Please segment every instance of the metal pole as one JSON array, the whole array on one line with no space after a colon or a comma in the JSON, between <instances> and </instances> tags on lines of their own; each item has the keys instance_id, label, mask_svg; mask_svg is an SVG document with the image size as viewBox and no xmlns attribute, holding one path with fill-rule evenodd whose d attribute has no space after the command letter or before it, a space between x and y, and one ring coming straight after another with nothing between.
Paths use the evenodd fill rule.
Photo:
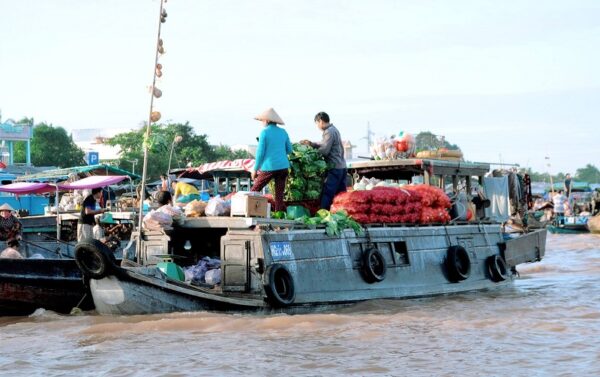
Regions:
<instances>
[{"instance_id":1,"label":"metal pole","mask_svg":"<svg viewBox=\"0 0 600 377\"><path fill-rule=\"evenodd\" d=\"M170 154L169 159L167 173L166 171L167 175L168 176L170 172L170 170L172 159L173 152L175 144L175 139L174 139L171 146Z\"/></svg>"},{"instance_id":2,"label":"metal pole","mask_svg":"<svg viewBox=\"0 0 600 377\"><path fill-rule=\"evenodd\" d=\"M139 206L138 229L139 235L136 247L136 253L141 253L141 230L144 216L143 212L145 196L145 187L147 176L148 150L148 146L151 129L154 93L157 75L156 74L159 56L159 49L161 45L161 31L164 0L161 0L158 17L158 28L155 51L155 59L153 67L153 80L150 92L150 98L149 115L143 143L144 155L141 184L141 189Z\"/></svg>"}]
</instances>

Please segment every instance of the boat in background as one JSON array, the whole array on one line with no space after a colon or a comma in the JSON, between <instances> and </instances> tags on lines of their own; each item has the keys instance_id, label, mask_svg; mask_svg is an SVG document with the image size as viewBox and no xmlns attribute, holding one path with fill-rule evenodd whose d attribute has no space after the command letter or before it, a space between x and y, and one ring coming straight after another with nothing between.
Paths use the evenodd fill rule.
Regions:
<instances>
[{"instance_id":1,"label":"boat in background","mask_svg":"<svg viewBox=\"0 0 600 377\"><path fill-rule=\"evenodd\" d=\"M39 308L50 310L60 313L69 314L75 306L82 310L90 310L94 308L92 298L87 287L84 283L83 276L74 259L70 258L62 259L0 259L0 316L17 315L29 315Z\"/></svg>"},{"instance_id":2,"label":"boat in background","mask_svg":"<svg viewBox=\"0 0 600 377\"><path fill-rule=\"evenodd\" d=\"M547 225L547 230L555 234L568 234L587 233L590 231L588 228L589 215L576 215L572 216L560 216L554 219L553 222Z\"/></svg>"},{"instance_id":3,"label":"boat in background","mask_svg":"<svg viewBox=\"0 0 600 377\"><path fill-rule=\"evenodd\" d=\"M590 217L587 223L588 230L592 233L596 234L600 234L600 213L592 217Z\"/></svg>"}]
</instances>

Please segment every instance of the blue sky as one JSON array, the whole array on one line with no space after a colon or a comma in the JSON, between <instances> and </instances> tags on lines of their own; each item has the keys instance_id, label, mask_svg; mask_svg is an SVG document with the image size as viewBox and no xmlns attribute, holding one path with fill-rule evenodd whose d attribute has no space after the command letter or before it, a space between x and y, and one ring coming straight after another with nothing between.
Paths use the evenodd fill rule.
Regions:
<instances>
[{"instance_id":1,"label":"blue sky","mask_svg":"<svg viewBox=\"0 0 600 377\"><path fill-rule=\"evenodd\" d=\"M192 123L197 133L207 133L212 143L251 144L260 130L253 116L271 105L283 117L292 140L321 137L312 120L317 111L327 111L344 137L357 145L357 154L366 155L366 124L379 136L408 132L431 131L462 147L468 161L513 162L545 172L548 155L551 173L572 172L590 162L600 168L598 145L600 110L600 1L542 1L328 0L314 1L170 0L166 5L168 16L162 32L166 53L161 59L164 75L157 85L164 93L154 104L166 120ZM0 107L3 119L28 116L69 129L89 128L134 129L147 119L159 0L99 1L54 0L0 1Z\"/></svg>"}]
</instances>

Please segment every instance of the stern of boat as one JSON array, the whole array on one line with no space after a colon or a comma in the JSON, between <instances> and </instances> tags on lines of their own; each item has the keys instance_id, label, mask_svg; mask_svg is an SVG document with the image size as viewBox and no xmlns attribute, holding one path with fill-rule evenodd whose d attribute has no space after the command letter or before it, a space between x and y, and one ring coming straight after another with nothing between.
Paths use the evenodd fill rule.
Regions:
<instances>
[{"instance_id":1,"label":"stern of boat","mask_svg":"<svg viewBox=\"0 0 600 377\"><path fill-rule=\"evenodd\" d=\"M541 261L545 253L545 249L547 232L546 228L521 235L517 237L506 241L500 244L501 251L508 267L512 268L519 264Z\"/></svg>"}]
</instances>

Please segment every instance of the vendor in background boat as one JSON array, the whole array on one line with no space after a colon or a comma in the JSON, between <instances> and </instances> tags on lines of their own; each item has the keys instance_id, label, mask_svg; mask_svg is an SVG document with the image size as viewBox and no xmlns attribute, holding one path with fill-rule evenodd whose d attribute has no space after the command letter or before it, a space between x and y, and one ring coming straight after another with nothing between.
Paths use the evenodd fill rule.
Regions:
<instances>
[{"instance_id":1,"label":"vendor in background boat","mask_svg":"<svg viewBox=\"0 0 600 377\"><path fill-rule=\"evenodd\" d=\"M569 173L568 172L565 176L564 185L565 194L567 199L571 198L570 197L572 185L572 181L571 177Z\"/></svg>"},{"instance_id":2,"label":"vendor in background boat","mask_svg":"<svg viewBox=\"0 0 600 377\"><path fill-rule=\"evenodd\" d=\"M320 112L315 116L314 120L318 128L323 131L323 136L322 141L318 143L307 140L302 140L300 144L309 145L318 149L325 159L329 167L326 178L323 185L320 208L329 210L336 194L346 191L346 174L347 176L346 162L344 158L344 150L340 134L336 127L330 121L328 114L324 112Z\"/></svg>"},{"instance_id":3,"label":"vendor in background boat","mask_svg":"<svg viewBox=\"0 0 600 377\"><path fill-rule=\"evenodd\" d=\"M16 238L12 238L7 241L7 248L4 249L0 254L0 259L4 258L7 259L23 259L23 257L19 251L19 242Z\"/></svg>"},{"instance_id":4,"label":"vendor in background boat","mask_svg":"<svg viewBox=\"0 0 600 377\"><path fill-rule=\"evenodd\" d=\"M557 223L561 224L564 223L565 206L568 206L567 198L564 195L562 190L559 190L552 198L553 205L554 219Z\"/></svg>"},{"instance_id":5,"label":"vendor in background boat","mask_svg":"<svg viewBox=\"0 0 600 377\"><path fill-rule=\"evenodd\" d=\"M93 228L95 224L95 215L104 213L109 210L104 208L97 209L97 202L99 202L102 196L102 188L94 188L91 193L83 201L80 213L80 217L77 228L77 241L79 242L84 239L93 238Z\"/></svg>"},{"instance_id":6,"label":"vendor in background boat","mask_svg":"<svg viewBox=\"0 0 600 377\"><path fill-rule=\"evenodd\" d=\"M0 240L5 241L14 238L20 240L22 237L22 225L18 218L14 217L13 211L15 211L8 203L4 203L0 208Z\"/></svg>"},{"instance_id":7,"label":"vendor in background boat","mask_svg":"<svg viewBox=\"0 0 600 377\"><path fill-rule=\"evenodd\" d=\"M284 211L285 207L283 199L286 182L290 165L287 155L292 152L292 147L287 131L277 125L285 124L272 107L253 118L260 121L264 127L259 136L255 160L255 165L251 173L251 179L254 181L250 191L259 192L273 179L275 183L275 189L274 196L275 206L274 211Z\"/></svg>"},{"instance_id":8,"label":"vendor in background boat","mask_svg":"<svg viewBox=\"0 0 600 377\"><path fill-rule=\"evenodd\" d=\"M198 189L194 186L185 182L181 181L174 181L171 183L173 190L173 202L177 204L179 203L184 204L190 202L194 200L201 200Z\"/></svg>"}]
</instances>

